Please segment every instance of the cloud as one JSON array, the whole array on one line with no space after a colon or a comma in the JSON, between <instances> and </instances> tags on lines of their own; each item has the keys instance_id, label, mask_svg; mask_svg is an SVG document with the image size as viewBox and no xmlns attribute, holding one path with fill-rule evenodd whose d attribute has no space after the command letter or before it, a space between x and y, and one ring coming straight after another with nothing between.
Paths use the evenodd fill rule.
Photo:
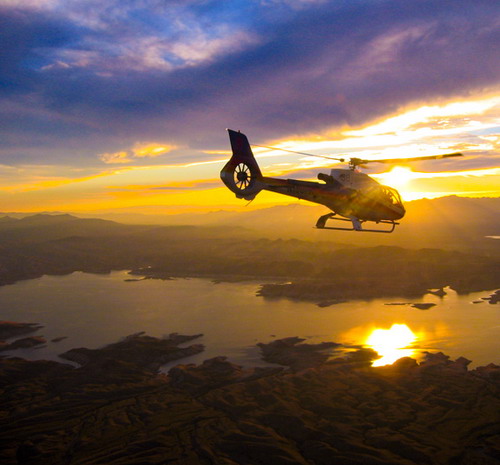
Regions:
<instances>
[{"instance_id":1,"label":"cloud","mask_svg":"<svg viewBox=\"0 0 500 465\"><path fill-rule=\"evenodd\" d=\"M167 185L159 186L152 187L151 189L156 190L170 190L174 191L177 190L196 191L219 188L222 187L219 180L214 181L201 181L186 183L172 183Z\"/></svg>"},{"instance_id":2,"label":"cloud","mask_svg":"<svg viewBox=\"0 0 500 465\"><path fill-rule=\"evenodd\" d=\"M120 151L122 152L108 153L104 153L99 155L99 157L104 163L109 164L117 164L128 163L132 162L132 158L130 157L128 152L124 151Z\"/></svg>"},{"instance_id":3,"label":"cloud","mask_svg":"<svg viewBox=\"0 0 500 465\"><path fill-rule=\"evenodd\" d=\"M177 147L173 145L153 143L136 143L132 149L127 151L121 151L110 153L103 153L97 156L105 163L108 164L119 164L132 163L139 159L155 158L163 155L177 148Z\"/></svg>"},{"instance_id":4,"label":"cloud","mask_svg":"<svg viewBox=\"0 0 500 465\"><path fill-rule=\"evenodd\" d=\"M7 7L15 8L32 9L42 9L49 8L53 7L59 3L59 0L2 0L2 6Z\"/></svg>"},{"instance_id":5,"label":"cloud","mask_svg":"<svg viewBox=\"0 0 500 465\"><path fill-rule=\"evenodd\" d=\"M114 192L145 191L143 192L166 191L184 191L188 192L195 191L201 191L209 189L221 188L220 180L208 180L206 181L178 182L173 182L162 185L149 185L145 184L129 185L117 187L111 186L110 189Z\"/></svg>"},{"instance_id":6,"label":"cloud","mask_svg":"<svg viewBox=\"0 0 500 465\"><path fill-rule=\"evenodd\" d=\"M169 145L154 143L148 143L144 144L138 144L134 147L133 152L134 156L138 158L152 158L160 156L169 152L177 148L177 147L173 145Z\"/></svg>"},{"instance_id":7,"label":"cloud","mask_svg":"<svg viewBox=\"0 0 500 465\"><path fill-rule=\"evenodd\" d=\"M498 4L489 0L457 0L453 2L434 0L330 2L315 1L219 2L178 1L160 2L155 0L90 2L34 0L27 3L9 1L0 7L0 47L4 50L0 70L0 118L7 123L0 130L0 137L10 143L3 153L10 163L44 158L50 163L68 162L84 166L97 158L110 164L139 158L131 149L126 156L112 147L133 147L137 140L170 140L172 145L186 147L182 155L186 161L200 161L199 150L213 150L227 145L224 128L229 126L255 135L258 141L325 133L334 128L365 125L369 122L423 103L438 103L497 90L500 83ZM4 103L23 109L12 114Z\"/></svg>"}]
</instances>

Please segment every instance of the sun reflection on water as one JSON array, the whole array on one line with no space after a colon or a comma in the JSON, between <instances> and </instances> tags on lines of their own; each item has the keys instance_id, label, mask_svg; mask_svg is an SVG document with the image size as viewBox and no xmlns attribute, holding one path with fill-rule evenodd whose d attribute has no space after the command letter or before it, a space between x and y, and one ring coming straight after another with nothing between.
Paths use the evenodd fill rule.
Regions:
<instances>
[{"instance_id":1,"label":"sun reflection on water","mask_svg":"<svg viewBox=\"0 0 500 465\"><path fill-rule=\"evenodd\" d=\"M410 346L418 340L417 335L405 324L394 324L388 329L376 329L371 332L366 340L365 344L376 351L382 357L373 362L373 366L381 366L391 364L400 358L405 357L410 357L415 355L416 350Z\"/></svg>"}]
</instances>

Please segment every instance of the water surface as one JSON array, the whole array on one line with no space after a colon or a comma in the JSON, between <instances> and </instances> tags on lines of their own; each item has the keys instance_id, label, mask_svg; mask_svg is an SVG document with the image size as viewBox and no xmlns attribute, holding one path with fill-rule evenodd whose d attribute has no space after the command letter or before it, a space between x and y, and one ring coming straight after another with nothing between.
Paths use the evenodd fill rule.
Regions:
<instances>
[{"instance_id":1,"label":"water surface","mask_svg":"<svg viewBox=\"0 0 500 465\"><path fill-rule=\"evenodd\" d=\"M259 364L259 352L254 345L258 342L268 342L276 338L299 336L308 338L313 342L332 341L355 345L380 340L400 347L399 356L410 355L418 358L423 350L442 351L454 358L464 356L472 360L474 366L500 362L500 305L491 305L487 302L475 303L493 292L488 291L461 296L449 289L443 298L428 293L416 302L436 303L430 310L419 310L406 305L385 305L409 302L400 298L375 299L370 301L358 300L322 308L312 303L291 301L286 299L270 300L255 296L260 282L228 283L215 283L204 279L146 280L127 282L128 273L122 271L104 275L76 273L65 276L49 276L0 287L0 320L41 323L45 327L36 333L48 339L64 336L69 337L58 343L49 342L45 347L27 350L20 350L10 353L31 359L58 359L57 354L76 347L96 348L114 342L131 333L143 331L153 336L161 336L174 332L185 334L204 333L201 343L206 345L206 352L182 361L197 363L214 356L225 355L232 361L245 365ZM373 333L391 328L392 332ZM391 363L390 355L383 362Z\"/></svg>"}]
</instances>

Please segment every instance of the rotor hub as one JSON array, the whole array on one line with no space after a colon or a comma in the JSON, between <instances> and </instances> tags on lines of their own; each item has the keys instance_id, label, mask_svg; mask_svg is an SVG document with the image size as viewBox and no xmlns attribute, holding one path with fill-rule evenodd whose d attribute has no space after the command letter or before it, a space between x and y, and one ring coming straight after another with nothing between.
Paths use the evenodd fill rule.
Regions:
<instances>
[{"instance_id":1,"label":"rotor hub","mask_svg":"<svg viewBox=\"0 0 500 465\"><path fill-rule=\"evenodd\" d=\"M248 178L249 177L247 172L245 171L239 171L241 172L237 172L236 175L237 180L241 182L242 181L246 181Z\"/></svg>"}]
</instances>

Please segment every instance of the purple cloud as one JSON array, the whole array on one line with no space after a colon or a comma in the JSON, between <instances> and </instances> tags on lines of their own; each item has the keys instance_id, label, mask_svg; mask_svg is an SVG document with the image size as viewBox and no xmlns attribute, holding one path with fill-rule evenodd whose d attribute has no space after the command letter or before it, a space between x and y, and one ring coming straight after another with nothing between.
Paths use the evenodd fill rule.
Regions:
<instances>
[{"instance_id":1,"label":"purple cloud","mask_svg":"<svg viewBox=\"0 0 500 465\"><path fill-rule=\"evenodd\" d=\"M97 163L96 154L126 150L139 140L165 140L174 145L198 149L226 147L225 126L258 135L258 141L296 134L310 134L337 125L359 125L417 102L437 102L495 89L500 77L498 17L500 6L488 0L437 0L326 2L272 2L267 5L253 2L150 2L110 2L80 6L53 3L43 10L4 6L0 10L1 85L0 136L5 143L0 154L4 163L33 162L83 164Z\"/></svg>"}]
</instances>

